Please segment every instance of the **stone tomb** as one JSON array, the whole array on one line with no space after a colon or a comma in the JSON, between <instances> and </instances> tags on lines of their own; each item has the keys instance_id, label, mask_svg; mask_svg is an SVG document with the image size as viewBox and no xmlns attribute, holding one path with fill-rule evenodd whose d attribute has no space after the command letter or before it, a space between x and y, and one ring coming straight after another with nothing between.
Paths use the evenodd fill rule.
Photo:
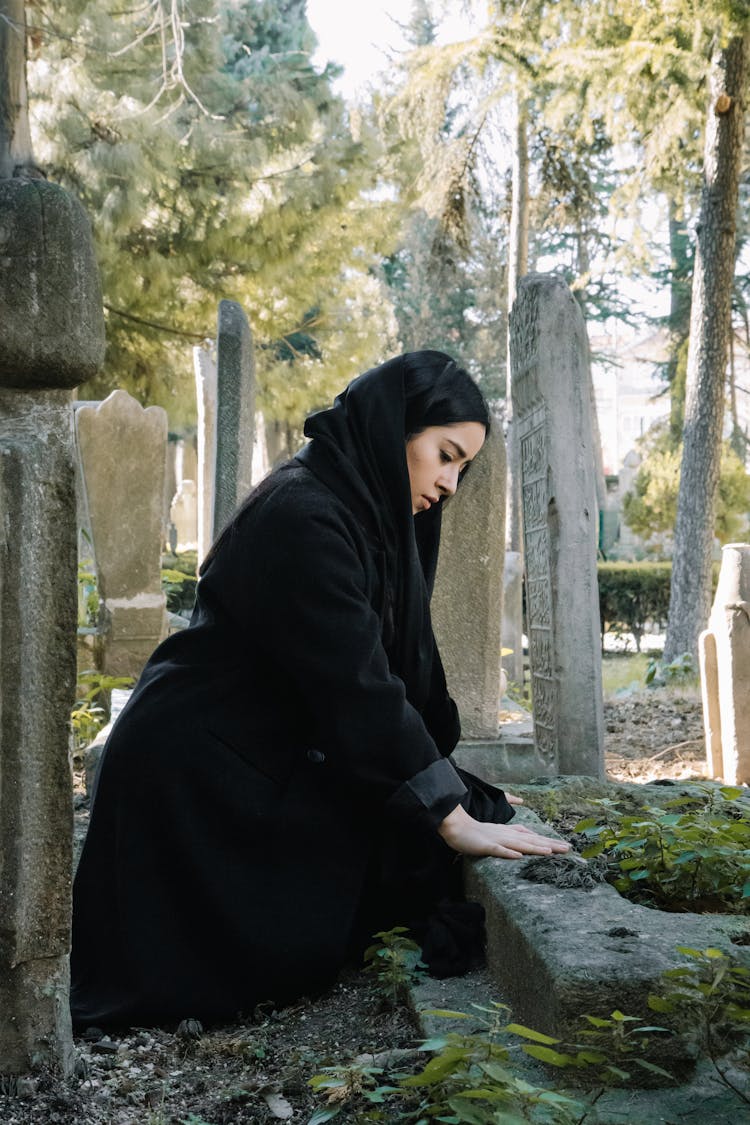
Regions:
<instances>
[{"instance_id":1,"label":"stone tomb","mask_svg":"<svg viewBox=\"0 0 750 1125\"><path fill-rule=\"evenodd\" d=\"M247 317L238 302L222 300L219 306L217 347L216 422L213 523L212 536L216 537L227 523L238 505L251 488L255 414L255 370L252 337ZM209 467L211 442L209 437L204 448Z\"/></svg>"},{"instance_id":2,"label":"stone tomb","mask_svg":"<svg viewBox=\"0 0 750 1125\"><path fill-rule=\"evenodd\" d=\"M750 544L729 544L723 548L720 576L707 630L700 635L699 646L703 706L709 774L731 785L750 784Z\"/></svg>"},{"instance_id":3,"label":"stone tomb","mask_svg":"<svg viewBox=\"0 0 750 1125\"><path fill-rule=\"evenodd\" d=\"M529 881L523 877L524 861L507 862L486 858L465 863L466 897L484 905L487 922L487 963L490 976L497 982L503 999L510 1004L516 1021L553 1036L571 1037L585 1014L607 1018L616 1008L649 1024L661 1022L648 1008L648 996L658 990L662 972L687 963L675 947L682 945L700 950L716 946L750 969L750 920L745 916L663 912L629 902L606 882L587 890ZM652 1036L646 1058L682 1078L688 1075L698 1056L702 1014L694 1012L684 1034ZM520 809L516 814L519 821L543 833L554 835L529 809ZM635 1086L662 1083L636 1066L630 1068ZM591 779L569 779L571 783L589 784Z\"/></svg>"},{"instance_id":4,"label":"stone tomb","mask_svg":"<svg viewBox=\"0 0 750 1125\"><path fill-rule=\"evenodd\" d=\"M511 361L513 365L513 406L520 444L527 620L536 748L546 773L603 775L603 710L601 676L601 649L596 562L598 528L591 384L588 343L580 309L567 286L556 276L532 274L521 280L511 315Z\"/></svg>"},{"instance_id":5,"label":"stone tomb","mask_svg":"<svg viewBox=\"0 0 750 1125\"><path fill-rule=\"evenodd\" d=\"M450 692L460 711L463 739L497 739L500 690L500 669L506 473L504 440L498 426L491 431L454 498L444 502L439 560L431 606L432 618Z\"/></svg>"},{"instance_id":6,"label":"stone tomb","mask_svg":"<svg viewBox=\"0 0 750 1125\"><path fill-rule=\"evenodd\" d=\"M77 440L82 464L89 524L91 529L102 615L102 646L97 665L107 674L138 676L153 649L167 634L166 598L162 590L160 572L166 466L167 414L160 406L144 408L123 390L116 390L100 405L81 404L75 412Z\"/></svg>"},{"instance_id":7,"label":"stone tomb","mask_svg":"<svg viewBox=\"0 0 750 1125\"><path fill-rule=\"evenodd\" d=\"M0 442L0 667L2 671L0 728L0 1075L19 1074L45 1064L69 1074L74 1061L68 1001L72 835L72 789L69 759L69 717L74 699L76 668L76 528L71 388L97 372L105 351L100 287L88 221L79 203L59 187L43 180L8 179L0 182Z\"/></svg>"}]
</instances>

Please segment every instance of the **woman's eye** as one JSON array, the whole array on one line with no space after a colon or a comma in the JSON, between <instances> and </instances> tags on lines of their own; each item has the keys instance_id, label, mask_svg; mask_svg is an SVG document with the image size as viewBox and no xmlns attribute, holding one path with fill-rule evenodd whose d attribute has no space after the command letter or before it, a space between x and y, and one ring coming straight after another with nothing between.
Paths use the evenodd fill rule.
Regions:
<instances>
[{"instance_id":1,"label":"woman's eye","mask_svg":"<svg viewBox=\"0 0 750 1125\"><path fill-rule=\"evenodd\" d=\"M444 463L452 463L452 455L444 450L440 453L441 459Z\"/></svg>"}]
</instances>

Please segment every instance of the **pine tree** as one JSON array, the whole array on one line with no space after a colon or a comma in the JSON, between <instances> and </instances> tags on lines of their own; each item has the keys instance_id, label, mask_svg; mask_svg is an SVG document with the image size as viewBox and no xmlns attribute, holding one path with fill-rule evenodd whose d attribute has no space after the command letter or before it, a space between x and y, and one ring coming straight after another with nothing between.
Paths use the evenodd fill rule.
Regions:
<instances>
[{"instance_id":1,"label":"pine tree","mask_svg":"<svg viewBox=\"0 0 750 1125\"><path fill-rule=\"evenodd\" d=\"M362 197L372 180L369 136L353 137L342 103L331 92L332 69L316 72L310 58L315 42L304 13L304 0L154 0L130 10L112 0L39 0L38 57L30 72L38 156L51 177L73 188L94 218L108 320L108 353L103 375L81 393L99 396L118 384L169 409L173 424L191 419L194 399L189 346L214 334L218 301L225 296L240 301L248 312L256 339L263 406L270 414L298 422L308 410L326 401L354 372L388 352L392 331L388 304L372 270L388 220L388 204L375 208Z\"/></svg>"}]
</instances>

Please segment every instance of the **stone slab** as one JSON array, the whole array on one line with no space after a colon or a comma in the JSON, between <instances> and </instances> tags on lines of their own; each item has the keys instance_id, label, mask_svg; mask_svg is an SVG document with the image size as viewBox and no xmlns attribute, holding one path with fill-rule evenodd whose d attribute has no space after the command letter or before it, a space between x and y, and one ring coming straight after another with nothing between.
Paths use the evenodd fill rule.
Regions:
<instances>
[{"instance_id":1,"label":"stone slab","mask_svg":"<svg viewBox=\"0 0 750 1125\"><path fill-rule=\"evenodd\" d=\"M0 324L0 386L20 388L71 388L96 374L103 361L105 344L101 289L88 218L79 202L57 185L42 179L9 179L0 181Z\"/></svg>"},{"instance_id":2,"label":"stone slab","mask_svg":"<svg viewBox=\"0 0 750 1125\"><path fill-rule=\"evenodd\" d=\"M595 1109L587 1120L602 1125L675 1125L738 1125L743 1118L743 1107L736 1095L717 1081L715 1070L708 1059L698 1061L692 1078L679 1086L653 1089L615 1088L588 1093L585 1089L570 1089L571 1096L584 1101L596 1095ZM423 1035L430 1038L453 1032L464 1034L482 1033L482 1015L477 1007L488 1007L493 1001L511 1005L511 998L484 969L462 976L439 981L428 977L410 988L410 999ZM567 1072L545 1066L517 1049L509 1066L513 1074L538 1087L564 1089L568 1080ZM470 1018L452 1020L428 1014L436 1009L466 1012ZM729 1060L720 1060L739 1086L746 1082L746 1076L733 1072Z\"/></svg>"},{"instance_id":3,"label":"stone slab","mask_svg":"<svg viewBox=\"0 0 750 1125\"><path fill-rule=\"evenodd\" d=\"M513 408L520 448L527 622L536 743L551 772L604 776L600 624L596 564L598 529L591 380L588 341L580 307L560 276L531 274L521 280L510 318Z\"/></svg>"},{"instance_id":4,"label":"stone slab","mask_svg":"<svg viewBox=\"0 0 750 1125\"><path fill-rule=\"evenodd\" d=\"M213 537L217 536L229 520L238 505L252 487L252 464L255 417L255 369L252 336L247 318L242 308L236 301L222 300L219 305L217 351L217 386L215 483L213 519Z\"/></svg>"},{"instance_id":5,"label":"stone slab","mask_svg":"<svg viewBox=\"0 0 750 1125\"><path fill-rule=\"evenodd\" d=\"M454 498L446 502L443 515L440 554L431 606L432 621L444 666L449 690L458 707L464 738L496 738L498 731L497 701L500 694L500 667L506 496L506 472L505 445L499 426L494 426Z\"/></svg>"},{"instance_id":6,"label":"stone slab","mask_svg":"<svg viewBox=\"0 0 750 1125\"><path fill-rule=\"evenodd\" d=\"M68 734L76 680L76 533L70 392L55 390L30 392L0 389L0 1073L23 1073L40 1062L55 1063L66 1074L73 1062L68 1002L72 833L72 794Z\"/></svg>"},{"instance_id":7,"label":"stone slab","mask_svg":"<svg viewBox=\"0 0 750 1125\"><path fill-rule=\"evenodd\" d=\"M526 881L520 874L523 864L486 858L466 863L467 898L483 903L487 917L487 956L490 975L508 999L519 1021L550 1035L570 1036L584 1013L606 1017L615 1009L650 1020L647 996L656 990L662 973L686 962L674 949L679 944L701 949L719 947L750 968L750 949L733 943L730 938L748 933L748 919L734 915L710 916L661 912L630 903L608 884L598 884L591 892ZM695 1035L653 1038L649 1059L674 1073L683 1073L696 1059ZM554 833L527 808L517 811L519 821L549 835Z\"/></svg>"}]
</instances>

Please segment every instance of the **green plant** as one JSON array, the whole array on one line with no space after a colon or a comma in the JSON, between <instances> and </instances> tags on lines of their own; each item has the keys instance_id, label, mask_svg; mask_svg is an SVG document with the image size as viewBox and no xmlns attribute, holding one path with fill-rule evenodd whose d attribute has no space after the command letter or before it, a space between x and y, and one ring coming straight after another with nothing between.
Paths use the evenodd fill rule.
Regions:
<instances>
[{"instance_id":1,"label":"green plant","mask_svg":"<svg viewBox=\"0 0 750 1125\"><path fill-rule=\"evenodd\" d=\"M586 859L607 852L614 874L613 885L624 894L642 904L673 910L750 912L750 802L741 788L704 786L700 794L681 797L666 803L663 808L647 806L633 815L621 815L613 802L591 802L602 807L601 815L581 820L574 828L592 842L581 852Z\"/></svg>"},{"instance_id":2,"label":"green plant","mask_svg":"<svg viewBox=\"0 0 750 1125\"><path fill-rule=\"evenodd\" d=\"M405 935L410 931L405 927L398 926L386 931L379 931L373 936L380 940L367 948L364 954L364 961L368 968L376 974L379 986L387 1002L394 1007L405 999L409 986L417 981L424 973L426 967L421 960L421 950L418 944Z\"/></svg>"},{"instance_id":3,"label":"green plant","mask_svg":"<svg viewBox=\"0 0 750 1125\"><path fill-rule=\"evenodd\" d=\"M669 605L671 573L671 563L645 563L601 562L597 567L600 615L603 632L631 632L635 640L636 648L640 652L640 644L648 622L658 625L666 622Z\"/></svg>"},{"instance_id":4,"label":"green plant","mask_svg":"<svg viewBox=\"0 0 750 1125\"><path fill-rule=\"evenodd\" d=\"M325 1068L323 1072L310 1080L310 1084L316 1092L326 1093L327 1105L316 1111L309 1120L308 1125L320 1125L337 1117L344 1106L356 1099L361 1099L372 1105L380 1105L391 1095L399 1093L399 1088L388 1083L380 1084L379 1080L384 1068L371 1066L361 1066L353 1063L348 1066L337 1066ZM358 1115L358 1120L378 1120L366 1113Z\"/></svg>"},{"instance_id":5,"label":"green plant","mask_svg":"<svg viewBox=\"0 0 750 1125\"><path fill-rule=\"evenodd\" d=\"M177 613L184 609L191 610L194 604L197 579L194 574L191 575L175 569L163 568L161 572L161 586L166 595L167 608L170 612Z\"/></svg>"},{"instance_id":6,"label":"green plant","mask_svg":"<svg viewBox=\"0 0 750 1125\"><path fill-rule=\"evenodd\" d=\"M701 951L680 945L677 950L693 962L665 972L662 977L663 985L661 993L649 997L649 1007L658 1013L672 1016L678 1024L689 1013L693 1020L698 1015L708 1054L720 1080L745 1103L750 1105L750 1097L735 1085L719 1061L719 1054L736 1045L743 1058L742 1068L747 1070L750 1065L750 970L737 964L720 950L711 947Z\"/></svg>"},{"instance_id":7,"label":"green plant","mask_svg":"<svg viewBox=\"0 0 750 1125\"><path fill-rule=\"evenodd\" d=\"M467 1125L515 1125L524 1122L542 1125L581 1125L602 1091L594 1092L584 1100L558 1090L534 1085L518 1074L518 1052L557 1068L591 1071L601 1085L627 1081L631 1075L622 1065L634 1063L662 1077L672 1077L642 1056L648 1045L650 1033L665 1031L615 1010L608 1019L588 1016L579 1036L584 1043L564 1044L561 1040L508 1020L509 1010L505 1004L494 1003L489 1006L472 1005L473 1015L458 1011L436 1010L424 1014L454 1020L472 1020L481 1025L481 1031L466 1033L453 1032L424 1041L421 1048L434 1054L417 1073L405 1076L391 1074L384 1078L382 1067L331 1067L310 1081L315 1090L327 1093L327 1105L313 1116L308 1125L320 1125L338 1116L343 1106L359 1100L373 1106L388 1103L387 1119L375 1108L359 1114L357 1120L381 1120L426 1123L433 1120Z\"/></svg>"},{"instance_id":8,"label":"green plant","mask_svg":"<svg viewBox=\"0 0 750 1125\"><path fill-rule=\"evenodd\" d=\"M675 657L672 661L667 663L654 658L650 659L647 666L645 677L646 686L654 687L694 680L697 676L697 671L691 653L686 652Z\"/></svg>"},{"instance_id":9,"label":"green plant","mask_svg":"<svg viewBox=\"0 0 750 1125\"><path fill-rule=\"evenodd\" d=\"M93 670L88 670L79 674L76 690L76 700L71 715L71 724L74 740L73 755L78 755L95 737L108 720L108 709L105 705L113 688L129 688L134 682L132 677L123 676L119 677L109 675Z\"/></svg>"},{"instance_id":10,"label":"green plant","mask_svg":"<svg viewBox=\"0 0 750 1125\"><path fill-rule=\"evenodd\" d=\"M79 559L77 577L78 599L78 614L77 623L79 628L90 628L95 627L97 623L99 604L99 596L93 559L89 558Z\"/></svg>"}]
</instances>

